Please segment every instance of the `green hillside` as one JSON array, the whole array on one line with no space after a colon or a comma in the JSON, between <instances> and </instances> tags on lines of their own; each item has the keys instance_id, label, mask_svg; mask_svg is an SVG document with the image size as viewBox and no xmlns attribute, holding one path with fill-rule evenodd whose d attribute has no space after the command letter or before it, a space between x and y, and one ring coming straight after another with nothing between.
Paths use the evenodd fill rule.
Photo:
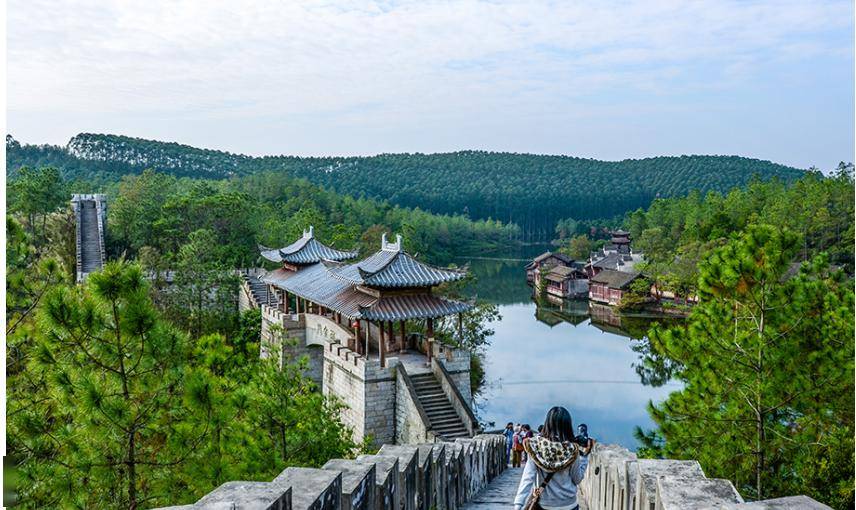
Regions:
<instances>
[{"instance_id":1,"label":"green hillside","mask_svg":"<svg viewBox=\"0 0 856 510\"><path fill-rule=\"evenodd\" d=\"M279 156L253 157L171 143L145 140L113 135L79 134L66 147L21 145L7 140L7 174L23 165L38 166L48 164L59 167L70 177L90 178L112 174L138 173L145 168L152 168L179 176L221 178L251 174L264 170L285 172L336 191L358 197L380 198L401 206L422 208L437 213L466 214L473 218L493 218L520 225L529 239L551 239L556 221L568 217L582 220L614 217L650 204L657 197L682 196L693 190L725 192L748 183L755 178L791 181L801 176L804 171L771 162L734 156L697 156L659 157L611 162L565 156L467 151L437 154L385 154L367 157L309 157Z\"/></svg>"}]
</instances>

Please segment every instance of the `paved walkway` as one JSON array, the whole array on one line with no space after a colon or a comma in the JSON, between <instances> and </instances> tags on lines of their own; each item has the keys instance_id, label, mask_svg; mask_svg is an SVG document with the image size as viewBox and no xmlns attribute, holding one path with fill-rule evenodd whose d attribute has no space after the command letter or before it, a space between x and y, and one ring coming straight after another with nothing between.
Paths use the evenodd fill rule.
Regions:
<instances>
[{"instance_id":1,"label":"paved walkway","mask_svg":"<svg viewBox=\"0 0 856 510\"><path fill-rule=\"evenodd\" d=\"M508 468L505 472L495 479L487 486L480 491L471 501L464 505L463 510L490 510L494 509L513 510L513 499L516 494L523 468ZM586 505L580 500L580 510L586 510Z\"/></svg>"},{"instance_id":2,"label":"paved walkway","mask_svg":"<svg viewBox=\"0 0 856 510\"><path fill-rule=\"evenodd\" d=\"M470 501L463 508L468 510L513 509L513 499L516 494L520 478L522 474L522 468L509 468L484 488Z\"/></svg>"}]
</instances>

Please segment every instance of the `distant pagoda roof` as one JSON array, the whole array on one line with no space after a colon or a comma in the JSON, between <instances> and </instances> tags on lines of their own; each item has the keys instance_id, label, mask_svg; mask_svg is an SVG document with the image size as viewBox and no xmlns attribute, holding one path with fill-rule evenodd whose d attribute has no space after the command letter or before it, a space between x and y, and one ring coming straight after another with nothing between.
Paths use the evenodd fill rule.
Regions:
<instances>
[{"instance_id":1,"label":"distant pagoda roof","mask_svg":"<svg viewBox=\"0 0 856 510\"><path fill-rule=\"evenodd\" d=\"M259 246L262 257L273 262L284 262L299 265L315 264L323 260L340 261L351 259L357 257L357 251L343 251L332 248L318 241L314 236L314 229L311 225L308 230L304 230L302 237L289 245L279 249L275 249Z\"/></svg>"},{"instance_id":2,"label":"distant pagoda roof","mask_svg":"<svg viewBox=\"0 0 856 510\"><path fill-rule=\"evenodd\" d=\"M429 287L462 279L466 274L466 270L441 268L420 262L401 249L401 236L396 236L396 243L388 243L384 233L380 250L360 262L344 265L327 264L329 271L336 277L355 285L361 285L380 288L398 288Z\"/></svg>"}]
</instances>

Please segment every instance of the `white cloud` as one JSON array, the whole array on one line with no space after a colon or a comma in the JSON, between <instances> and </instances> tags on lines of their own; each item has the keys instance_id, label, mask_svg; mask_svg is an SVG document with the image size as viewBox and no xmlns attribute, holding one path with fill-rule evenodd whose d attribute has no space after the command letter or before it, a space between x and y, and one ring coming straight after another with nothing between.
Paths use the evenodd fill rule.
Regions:
<instances>
[{"instance_id":1,"label":"white cloud","mask_svg":"<svg viewBox=\"0 0 856 510\"><path fill-rule=\"evenodd\" d=\"M590 96L612 94L618 102L637 93L663 97L708 89L735 87L758 78L771 65L786 72L788 63L818 55L851 54L852 4L846 1L818 2L763 0L754 2L732 1L557 2L417 1L390 2L146 1L83 0L79 1L11 0L8 5L8 107L12 112L64 114L147 115L201 119L297 118L330 116L343 125L366 124L374 128L398 122L462 121L501 110L512 116L535 116L558 109L570 116L598 113Z\"/></svg>"}]
</instances>

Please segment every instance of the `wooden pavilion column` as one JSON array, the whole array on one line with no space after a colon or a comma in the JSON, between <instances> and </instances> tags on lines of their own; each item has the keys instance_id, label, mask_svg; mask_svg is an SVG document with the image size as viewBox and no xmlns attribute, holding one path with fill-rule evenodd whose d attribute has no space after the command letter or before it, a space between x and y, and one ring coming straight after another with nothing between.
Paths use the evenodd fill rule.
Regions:
<instances>
[{"instance_id":1,"label":"wooden pavilion column","mask_svg":"<svg viewBox=\"0 0 856 510\"><path fill-rule=\"evenodd\" d=\"M363 353L367 360L369 359L370 333L371 323L366 319L365 336L365 348Z\"/></svg>"},{"instance_id":2,"label":"wooden pavilion column","mask_svg":"<svg viewBox=\"0 0 856 510\"><path fill-rule=\"evenodd\" d=\"M433 318L428 318L427 321L427 354L428 364L430 364L432 359L433 344L434 340L434 329Z\"/></svg>"},{"instance_id":3,"label":"wooden pavilion column","mask_svg":"<svg viewBox=\"0 0 856 510\"><path fill-rule=\"evenodd\" d=\"M394 349L394 345L395 341L393 329L394 325L394 321L389 321L387 325L388 331L388 340L390 345L390 349Z\"/></svg>"},{"instance_id":4,"label":"wooden pavilion column","mask_svg":"<svg viewBox=\"0 0 856 510\"><path fill-rule=\"evenodd\" d=\"M384 321L378 322L379 334L379 356L381 368L386 368L386 351L385 326Z\"/></svg>"},{"instance_id":5,"label":"wooden pavilion column","mask_svg":"<svg viewBox=\"0 0 856 510\"><path fill-rule=\"evenodd\" d=\"M358 354L360 354L360 321L357 319L354 323L354 333L355 345L351 348Z\"/></svg>"},{"instance_id":6,"label":"wooden pavilion column","mask_svg":"<svg viewBox=\"0 0 856 510\"><path fill-rule=\"evenodd\" d=\"M284 291L283 298L283 308L285 313L288 314L290 313L289 292L288 291Z\"/></svg>"},{"instance_id":7,"label":"wooden pavilion column","mask_svg":"<svg viewBox=\"0 0 856 510\"><path fill-rule=\"evenodd\" d=\"M406 337L405 326L405 321L403 320L401 321L400 322L400 340L399 351L403 353L405 349L406 345L405 344Z\"/></svg>"},{"instance_id":8,"label":"wooden pavilion column","mask_svg":"<svg viewBox=\"0 0 856 510\"><path fill-rule=\"evenodd\" d=\"M458 341L461 342L463 341L463 312L459 312L457 320L458 332Z\"/></svg>"}]
</instances>

